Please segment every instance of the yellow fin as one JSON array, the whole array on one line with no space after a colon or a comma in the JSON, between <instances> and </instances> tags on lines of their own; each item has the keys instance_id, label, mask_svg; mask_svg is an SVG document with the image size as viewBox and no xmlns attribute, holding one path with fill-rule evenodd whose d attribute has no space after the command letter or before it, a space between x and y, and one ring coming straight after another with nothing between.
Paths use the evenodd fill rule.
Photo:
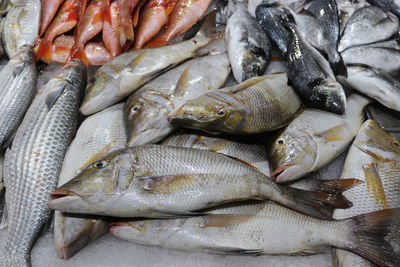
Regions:
<instances>
[{"instance_id":1,"label":"yellow fin","mask_svg":"<svg viewBox=\"0 0 400 267\"><path fill-rule=\"evenodd\" d=\"M363 166L368 192L373 194L377 204L384 209L389 209L386 197L378 171L375 164L373 163L371 164L365 165Z\"/></svg>"},{"instance_id":2,"label":"yellow fin","mask_svg":"<svg viewBox=\"0 0 400 267\"><path fill-rule=\"evenodd\" d=\"M254 217L256 216L252 215L248 215L236 214L238 215L230 214L220 214L218 215L209 215L200 217L198 224L199 228L214 227L224 227L235 224L240 224L245 222Z\"/></svg>"},{"instance_id":3,"label":"yellow fin","mask_svg":"<svg viewBox=\"0 0 400 267\"><path fill-rule=\"evenodd\" d=\"M326 131L316 135L317 137L321 137L325 139L327 143L328 142L334 141L338 141L342 140L343 136L346 136L346 134L349 130L346 124L341 124L331 128Z\"/></svg>"},{"instance_id":4,"label":"yellow fin","mask_svg":"<svg viewBox=\"0 0 400 267\"><path fill-rule=\"evenodd\" d=\"M179 79L175 88L174 95L175 96L179 96L181 97L185 95L189 86L190 81L189 78L189 74L191 66L191 63L190 65L186 67Z\"/></svg>"},{"instance_id":5,"label":"yellow fin","mask_svg":"<svg viewBox=\"0 0 400 267\"><path fill-rule=\"evenodd\" d=\"M260 76L258 77L254 77L247 80L246 81L234 86L227 89L228 91L229 92L233 94L240 92L242 90L252 86L268 78L268 76Z\"/></svg>"}]
</instances>

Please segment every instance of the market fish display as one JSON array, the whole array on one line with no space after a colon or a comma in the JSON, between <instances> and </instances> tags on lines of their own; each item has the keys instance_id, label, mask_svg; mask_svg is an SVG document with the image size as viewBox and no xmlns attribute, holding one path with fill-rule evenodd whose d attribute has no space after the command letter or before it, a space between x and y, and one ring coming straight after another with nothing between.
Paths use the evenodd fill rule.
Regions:
<instances>
[{"instance_id":1,"label":"market fish display","mask_svg":"<svg viewBox=\"0 0 400 267\"><path fill-rule=\"evenodd\" d=\"M210 92L188 101L182 106L171 114L170 122L174 125L201 130L214 134L220 133L246 135L260 133L281 128L285 126L296 117L300 110L301 106L301 100L296 94L292 87L287 85L287 77L285 73L277 73L264 76L252 78L238 85L232 87Z\"/></svg>"},{"instance_id":2,"label":"market fish display","mask_svg":"<svg viewBox=\"0 0 400 267\"><path fill-rule=\"evenodd\" d=\"M195 98L207 92L215 90L222 86L225 82L231 70L226 52L219 55L206 56L190 60L171 70L160 76L147 84L130 96L125 105L124 112L124 116L129 136L128 143L129 146L135 146L158 142L172 132L176 127L172 125L168 122L168 117L172 111L178 107L187 100Z\"/></svg>"},{"instance_id":3,"label":"market fish display","mask_svg":"<svg viewBox=\"0 0 400 267\"><path fill-rule=\"evenodd\" d=\"M162 72L186 60L195 56L197 51L208 44L215 39L215 35L211 37L210 32L214 30L215 16L213 12L207 19L200 30L194 38L186 41L168 46L155 49L147 49L137 50L125 53L113 59L101 67L96 73L89 83L86 92L84 100L81 107L81 112L85 115L89 115L106 108L117 102L132 93L151 79L157 76Z\"/></svg>"},{"instance_id":4,"label":"market fish display","mask_svg":"<svg viewBox=\"0 0 400 267\"><path fill-rule=\"evenodd\" d=\"M373 120L369 120L364 123L359 132L351 147L346 160L342 177L354 177L365 182L344 193L353 203L352 207L346 210L335 210L334 215L335 219L344 219L364 213L385 209L400 207L400 178L398 174L400 173L400 145L398 141L394 139L386 132ZM336 250L336 260L340 266L368 266L368 262L358 256L346 251ZM398 225L400 220L396 220ZM396 238L398 244L398 235Z\"/></svg>"},{"instance_id":5,"label":"market fish display","mask_svg":"<svg viewBox=\"0 0 400 267\"><path fill-rule=\"evenodd\" d=\"M24 46L28 46L33 47L38 37L40 25L41 4L41 0L20 0L15 2L8 12L3 24L2 37L3 44L7 55L11 58Z\"/></svg>"},{"instance_id":6,"label":"market fish display","mask_svg":"<svg viewBox=\"0 0 400 267\"><path fill-rule=\"evenodd\" d=\"M123 121L123 104L119 104L86 118L78 130L75 138L72 142L65 156L58 183L59 187L60 186L72 179L84 169L108 153L125 147L126 141L126 133ZM106 233L108 229L108 223L100 220L79 218L76 217L64 216L61 212L55 211L54 234L56 252L58 257L66 259L71 257L85 246L94 241L102 235Z\"/></svg>"},{"instance_id":7,"label":"market fish display","mask_svg":"<svg viewBox=\"0 0 400 267\"><path fill-rule=\"evenodd\" d=\"M268 37L259 24L247 11L244 6L240 6L236 11L229 19L226 28L225 38L226 40L227 49L231 64L233 73L235 77L236 81L240 83L252 77L263 75L271 58L271 51L272 47Z\"/></svg>"},{"instance_id":8,"label":"market fish display","mask_svg":"<svg viewBox=\"0 0 400 267\"><path fill-rule=\"evenodd\" d=\"M75 178L51 193L52 199L49 203L50 208L65 212L122 217L167 217L183 215L196 215L198 210L240 200L251 199L270 199L303 213L320 218L329 219L333 208L346 208L352 205L339 194L304 191L277 184L268 177L247 164L218 153L199 149L157 145L150 145L118 150L89 166ZM345 183L344 187L353 186L355 181L350 181Z\"/></svg>"},{"instance_id":9,"label":"market fish display","mask_svg":"<svg viewBox=\"0 0 400 267\"><path fill-rule=\"evenodd\" d=\"M348 109L345 115L339 115L316 109L308 108L288 125L289 126L277 137L273 139L273 143L269 151L269 157L273 171L272 176L278 183L282 183L296 180L313 171L315 171L335 158L343 150L348 146L357 133L363 122L363 108L371 101L355 93L348 98Z\"/></svg>"},{"instance_id":10,"label":"market fish display","mask_svg":"<svg viewBox=\"0 0 400 267\"><path fill-rule=\"evenodd\" d=\"M73 60L69 63L52 78L36 96L16 134L12 147L7 152L5 156L5 174L4 181L7 189L6 198L8 217L8 227L7 234L0 253L0 266L24 266L29 265L30 251L42 226L50 216L48 205L50 197L49 193L56 187L65 153L75 134L78 118L79 103L86 83L86 71L82 62Z\"/></svg>"},{"instance_id":11,"label":"market fish display","mask_svg":"<svg viewBox=\"0 0 400 267\"><path fill-rule=\"evenodd\" d=\"M23 47L14 57L9 60L7 65L0 71L0 151L4 143L10 140L15 133L36 93L37 74L36 69L36 61L33 51L28 47Z\"/></svg>"},{"instance_id":12,"label":"market fish display","mask_svg":"<svg viewBox=\"0 0 400 267\"><path fill-rule=\"evenodd\" d=\"M239 214L235 214L235 208L231 208L231 214L215 214L191 218L168 220L151 220L127 222L118 222L111 225L110 232L114 235L125 240L137 243L193 252L204 252L221 254L256 255L265 254L280 255L309 254L318 253L326 246L338 247L353 251L373 262L382 266L395 266L400 262L400 258L394 252L392 247L385 242L384 237L389 232L387 228L400 219L400 209L395 209L366 214L344 220L332 221L323 221L303 215L272 202L260 205L259 211L255 210L252 206L248 206L249 211L246 215L241 209ZM236 208L243 209L247 206Z\"/></svg>"}]
</instances>

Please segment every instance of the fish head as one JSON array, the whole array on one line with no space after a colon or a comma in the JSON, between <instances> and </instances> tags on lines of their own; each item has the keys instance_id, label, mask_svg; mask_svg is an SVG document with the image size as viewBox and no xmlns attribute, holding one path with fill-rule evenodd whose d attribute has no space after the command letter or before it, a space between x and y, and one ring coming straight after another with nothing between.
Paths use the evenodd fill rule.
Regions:
<instances>
[{"instance_id":1,"label":"fish head","mask_svg":"<svg viewBox=\"0 0 400 267\"><path fill-rule=\"evenodd\" d=\"M319 95L314 98L318 106L324 109L326 109L337 114L343 115L346 110L346 96L343 89L342 85L338 82L334 80L324 80L313 87L315 92Z\"/></svg>"},{"instance_id":2,"label":"fish head","mask_svg":"<svg viewBox=\"0 0 400 267\"><path fill-rule=\"evenodd\" d=\"M159 141L171 132L173 128L169 123L167 119L172 110L173 105L169 99L169 98L155 91L151 92L147 90L140 90L131 96L126 103L124 110L125 121L127 122L129 139L128 146L134 146L143 145Z\"/></svg>"},{"instance_id":3,"label":"fish head","mask_svg":"<svg viewBox=\"0 0 400 267\"><path fill-rule=\"evenodd\" d=\"M293 129L289 130L286 130L275 139L269 151L269 157L273 171L272 173L272 177L276 182L281 183L293 181L302 177L310 171L316 162L317 152L317 146L312 137L302 130Z\"/></svg>"},{"instance_id":4,"label":"fish head","mask_svg":"<svg viewBox=\"0 0 400 267\"><path fill-rule=\"evenodd\" d=\"M24 45L18 51L18 53L13 56L10 60L10 62L16 61L19 62L21 61L29 63L35 62L36 59L35 54L30 46Z\"/></svg>"}]
</instances>

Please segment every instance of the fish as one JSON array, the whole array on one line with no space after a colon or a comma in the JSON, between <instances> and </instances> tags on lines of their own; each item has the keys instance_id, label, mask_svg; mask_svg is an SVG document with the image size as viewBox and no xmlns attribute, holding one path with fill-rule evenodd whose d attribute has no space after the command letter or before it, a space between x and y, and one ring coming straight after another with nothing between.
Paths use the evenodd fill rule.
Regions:
<instances>
[{"instance_id":1,"label":"fish","mask_svg":"<svg viewBox=\"0 0 400 267\"><path fill-rule=\"evenodd\" d=\"M288 80L286 73L276 73L258 77L251 78L244 82L236 86L206 93L203 95L188 101L172 113L169 119L170 123L178 126L200 130L213 134L220 134L218 133L243 135L256 134L274 130L281 128L287 125L297 116L301 109L302 103L292 87L287 85Z\"/></svg>"},{"instance_id":2,"label":"fish","mask_svg":"<svg viewBox=\"0 0 400 267\"><path fill-rule=\"evenodd\" d=\"M400 1L398 0L366 0L369 2L373 5L382 8L391 12L400 18Z\"/></svg>"},{"instance_id":3,"label":"fish","mask_svg":"<svg viewBox=\"0 0 400 267\"><path fill-rule=\"evenodd\" d=\"M0 58L5 54L5 50L3 46L2 33L3 30L4 18L0 18Z\"/></svg>"},{"instance_id":4,"label":"fish","mask_svg":"<svg viewBox=\"0 0 400 267\"><path fill-rule=\"evenodd\" d=\"M60 186L72 179L88 166L104 156L108 153L125 147L127 138L125 128L123 121L123 104L117 104L91 116L87 117L79 128L75 137L68 149L62 167L58 184ZM106 221L73 217L67 216L60 212L56 211L54 217L54 236L56 253L59 258L68 259L78 252L84 247L91 243L108 231L108 224Z\"/></svg>"},{"instance_id":5,"label":"fish","mask_svg":"<svg viewBox=\"0 0 400 267\"><path fill-rule=\"evenodd\" d=\"M400 69L400 50L389 47L386 46L387 42L385 42L382 46L378 43L368 45L353 47L346 50L342 52L342 56L344 60L346 65L357 64L366 65L373 68L378 69L393 75L397 75Z\"/></svg>"},{"instance_id":6,"label":"fish","mask_svg":"<svg viewBox=\"0 0 400 267\"><path fill-rule=\"evenodd\" d=\"M128 142L128 146L135 146L155 143L161 140L173 131L176 128L168 122L168 117L171 112L187 100L192 99L206 92L218 89L224 84L231 70L227 54L222 52L222 54L202 57L193 59L186 62L160 76L144 86L130 96L126 102L124 110L124 117L129 137Z\"/></svg>"},{"instance_id":7,"label":"fish","mask_svg":"<svg viewBox=\"0 0 400 267\"><path fill-rule=\"evenodd\" d=\"M36 93L37 75L35 55L30 47L22 47L16 55L8 61L7 65L1 70L0 75L0 146L1 147L8 143L10 144L14 135L20 124Z\"/></svg>"},{"instance_id":8,"label":"fish","mask_svg":"<svg viewBox=\"0 0 400 267\"><path fill-rule=\"evenodd\" d=\"M303 215L272 202L255 205L247 205L243 207L233 207L221 214L213 214L196 217L164 220L152 220L124 221L112 223L110 233L119 238L136 243L190 252L203 252L215 254L254 255L268 254L273 255L308 255L322 252L326 246L339 247L356 253L381 266L397 266L400 261L399 256L395 254L393 247L385 242L384 236L388 234L388 227L392 226L400 218L399 209L394 209L364 214L347 219L326 222Z\"/></svg>"},{"instance_id":9,"label":"fish","mask_svg":"<svg viewBox=\"0 0 400 267\"><path fill-rule=\"evenodd\" d=\"M171 14L170 14L166 29L164 33L147 43L146 47L153 48L167 45L174 37L181 34L185 32L193 26L204 14L207 10L212 1L213 0L178 0Z\"/></svg>"},{"instance_id":10,"label":"fish","mask_svg":"<svg viewBox=\"0 0 400 267\"><path fill-rule=\"evenodd\" d=\"M134 8L139 1L140 0L116 0L117 5L120 12L121 22L120 38L120 42L121 46L124 46L126 41L129 40L134 40L134 34L132 22L131 17L131 12L132 14Z\"/></svg>"},{"instance_id":11,"label":"fish","mask_svg":"<svg viewBox=\"0 0 400 267\"><path fill-rule=\"evenodd\" d=\"M348 109L344 115L339 115L317 109L307 108L297 118L292 121L286 129L276 137L272 138L272 144L268 152L272 170L272 178L278 183L282 183L297 180L309 173L317 170L328 163L337 156L349 145L356 135L363 122L363 110L366 105L370 103L370 100L360 95L354 94L348 98Z\"/></svg>"},{"instance_id":12,"label":"fish","mask_svg":"<svg viewBox=\"0 0 400 267\"><path fill-rule=\"evenodd\" d=\"M42 2L41 15L41 23L40 27L39 36L42 36L51 22L55 16L59 8L64 1L65 0L43 0Z\"/></svg>"},{"instance_id":13,"label":"fish","mask_svg":"<svg viewBox=\"0 0 400 267\"><path fill-rule=\"evenodd\" d=\"M374 6L369 6L356 10L354 13L349 19L340 40L339 49L340 53L351 47L387 40L397 32L399 28L399 19L391 13Z\"/></svg>"},{"instance_id":14,"label":"fish","mask_svg":"<svg viewBox=\"0 0 400 267\"><path fill-rule=\"evenodd\" d=\"M4 175L3 171L4 163L4 153L1 153L0 156L0 195L2 195L4 190Z\"/></svg>"},{"instance_id":15,"label":"fish","mask_svg":"<svg viewBox=\"0 0 400 267\"><path fill-rule=\"evenodd\" d=\"M360 129L351 147L346 159L342 177L353 177L365 182L351 189L344 193L355 205L345 211L339 210L335 210L334 215L335 219L344 219L364 213L387 209L400 207L400 201L399 197L400 191L400 178L397 173L400 173L400 143L392 137L385 131L373 120L367 120ZM352 253L341 250L335 250L335 261L342 266L369 266L367 261ZM394 238L399 244L398 235ZM386 241L392 243L392 240L386 238ZM399 219L396 224L399 225Z\"/></svg>"},{"instance_id":16,"label":"fish","mask_svg":"<svg viewBox=\"0 0 400 267\"><path fill-rule=\"evenodd\" d=\"M238 8L233 15L229 18L227 23L225 37L227 49L231 64L233 73L237 82L240 83L250 78L263 75L269 63L271 56L271 52L272 46L267 35L256 20L249 15L247 11L244 7L242 8Z\"/></svg>"},{"instance_id":17,"label":"fish","mask_svg":"<svg viewBox=\"0 0 400 267\"><path fill-rule=\"evenodd\" d=\"M41 7L41 0L20 0L13 5L8 12L3 23L2 39L5 50L9 58L11 58L24 46L28 46L33 47L38 37L40 25Z\"/></svg>"},{"instance_id":18,"label":"fish","mask_svg":"<svg viewBox=\"0 0 400 267\"><path fill-rule=\"evenodd\" d=\"M371 67L360 65L347 65L349 75L345 81L350 87L376 100L383 105L393 110L400 111L400 82L387 73Z\"/></svg>"},{"instance_id":19,"label":"fish","mask_svg":"<svg viewBox=\"0 0 400 267\"><path fill-rule=\"evenodd\" d=\"M61 35L54 40L52 47L52 57L51 61L59 64L63 64L63 65L67 62L69 54L71 49L74 44L74 36ZM99 42L89 42L85 45L85 49L84 51L89 65L102 65L108 62L111 58L111 54L107 50L103 43Z\"/></svg>"},{"instance_id":20,"label":"fish","mask_svg":"<svg viewBox=\"0 0 400 267\"><path fill-rule=\"evenodd\" d=\"M2 0L4 1L0 1L0 16L2 16L2 17L6 14L13 4L11 0Z\"/></svg>"},{"instance_id":21,"label":"fish","mask_svg":"<svg viewBox=\"0 0 400 267\"><path fill-rule=\"evenodd\" d=\"M369 6L369 3L365 0L355 0L357 1L351 0L336 0L337 5L339 10L340 22L340 37L343 33L343 31L349 19L353 14L354 12L363 7L368 6Z\"/></svg>"},{"instance_id":22,"label":"fish","mask_svg":"<svg viewBox=\"0 0 400 267\"><path fill-rule=\"evenodd\" d=\"M300 190L277 184L263 174L247 164L221 154L201 149L156 145L149 145L123 149L113 152L89 166L75 178L51 193L52 200L48 203L50 208L64 212L123 217L139 217L160 218L182 216L192 216L201 214L198 210L240 200L253 199L270 199L298 211L318 218L329 219L333 208L346 208L352 205L339 194L333 194L322 192L312 192ZM353 186L354 180L344 183L344 187Z\"/></svg>"},{"instance_id":23,"label":"fish","mask_svg":"<svg viewBox=\"0 0 400 267\"><path fill-rule=\"evenodd\" d=\"M58 36L73 29L77 24L79 12L79 0L66 0L62 6L54 19L51 23L46 32L44 36L39 43L38 48L37 54L37 58L47 63L50 63L52 58L52 48L53 40Z\"/></svg>"},{"instance_id":24,"label":"fish","mask_svg":"<svg viewBox=\"0 0 400 267\"><path fill-rule=\"evenodd\" d=\"M134 45L134 49L140 49L160 31L168 22L169 17L173 10L178 0L149 0L145 5L139 22L136 36Z\"/></svg>"},{"instance_id":25,"label":"fish","mask_svg":"<svg viewBox=\"0 0 400 267\"><path fill-rule=\"evenodd\" d=\"M117 57L111 60L100 68L89 82L81 108L81 113L86 116L95 113L108 107L116 103L132 93L153 78L159 75L166 70L186 60L198 55L197 51L206 46L219 36L211 35L215 27L215 13L211 13L196 36L189 40L165 47L154 49L142 49L124 53Z\"/></svg>"},{"instance_id":26,"label":"fish","mask_svg":"<svg viewBox=\"0 0 400 267\"><path fill-rule=\"evenodd\" d=\"M318 108L338 114L344 114L346 109L346 97L343 88L339 82L337 82L329 64L321 54L306 41L301 37L296 28L293 17L288 10L283 7L271 7L268 5L259 5L256 10L256 15L257 19L269 36L277 46L284 57L287 65L289 81L306 105Z\"/></svg>"},{"instance_id":27,"label":"fish","mask_svg":"<svg viewBox=\"0 0 400 267\"><path fill-rule=\"evenodd\" d=\"M71 49L68 59L69 60L77 58L81 59L83 63L87 66L88 62L84 52L84 47L87 42L95 36L102 30L103 26L103 17L108 5L109 0L91 0L88 5L83 16L79 20L74 36L75 36L75 41L74 45Z\"/></svg>"},{"instance_id":28,"label":"fish","mask_svg":"<svg viewBox=\"0 0 400 267\"><path fill-rule=\"evenodd\" d=\"M37 94L17 131L12 147L5 152L4 181L7 189L6 200L8 215L8 228L6 237L0 251L0 266L25 266L30 265L30 251L43 225L51 215L47 204L50 198L49 193L57 187L57 183L65 153L76 132L79 112L79 103L87 80L85 67L80 60L72 60L59 71Z\"/></svg>"},{"instance_id":29,"label":"fish","mask_svg":"<svg viewBox=\"0 0 400 267\"><path fill-rule=\"evenodd\" d=\"M123 48L120 42L121 20L121 18L117 2L115 1L108 6L106 11L104 14L103 32L102 33L104 43L113 58L119 55L123 52Z\"/></svg>"},{"instance_id":30,"label":"fish","mask_svg":"<svg viewBox=\"0 0 400 267\"><path fill-rule=\"evenodd\" d=\"M223 154L243 161L249 164L267 176L271 175L265 146L258 144L236 140L227 139L219 137L205 135L203 134L197 134L181 132L177 132L172 134L162 141L161 144L165 145L183 147L203 149Z\"/></svg>"}]
</instances>

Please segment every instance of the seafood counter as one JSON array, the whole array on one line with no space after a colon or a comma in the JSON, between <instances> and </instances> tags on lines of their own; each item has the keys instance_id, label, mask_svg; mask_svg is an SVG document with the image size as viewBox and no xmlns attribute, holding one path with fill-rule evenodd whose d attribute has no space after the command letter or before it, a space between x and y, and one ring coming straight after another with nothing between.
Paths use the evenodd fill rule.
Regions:
<instances>
[{"instance_id":1,"label":"seafood counter","mask_svg":"<svg viewBox=\"0 0 400 267\"><path fill-rule=\"evenodd\" d=\"M400 266L400 38L400 2L388 0L371 1L329 0L296 1L292 0L114 0L11 0L0 2L2 58L0 64L0 187L2 214L0 225L0 266L73 266L177 265L284 266Z\"/></svg>"}]
</instances>

